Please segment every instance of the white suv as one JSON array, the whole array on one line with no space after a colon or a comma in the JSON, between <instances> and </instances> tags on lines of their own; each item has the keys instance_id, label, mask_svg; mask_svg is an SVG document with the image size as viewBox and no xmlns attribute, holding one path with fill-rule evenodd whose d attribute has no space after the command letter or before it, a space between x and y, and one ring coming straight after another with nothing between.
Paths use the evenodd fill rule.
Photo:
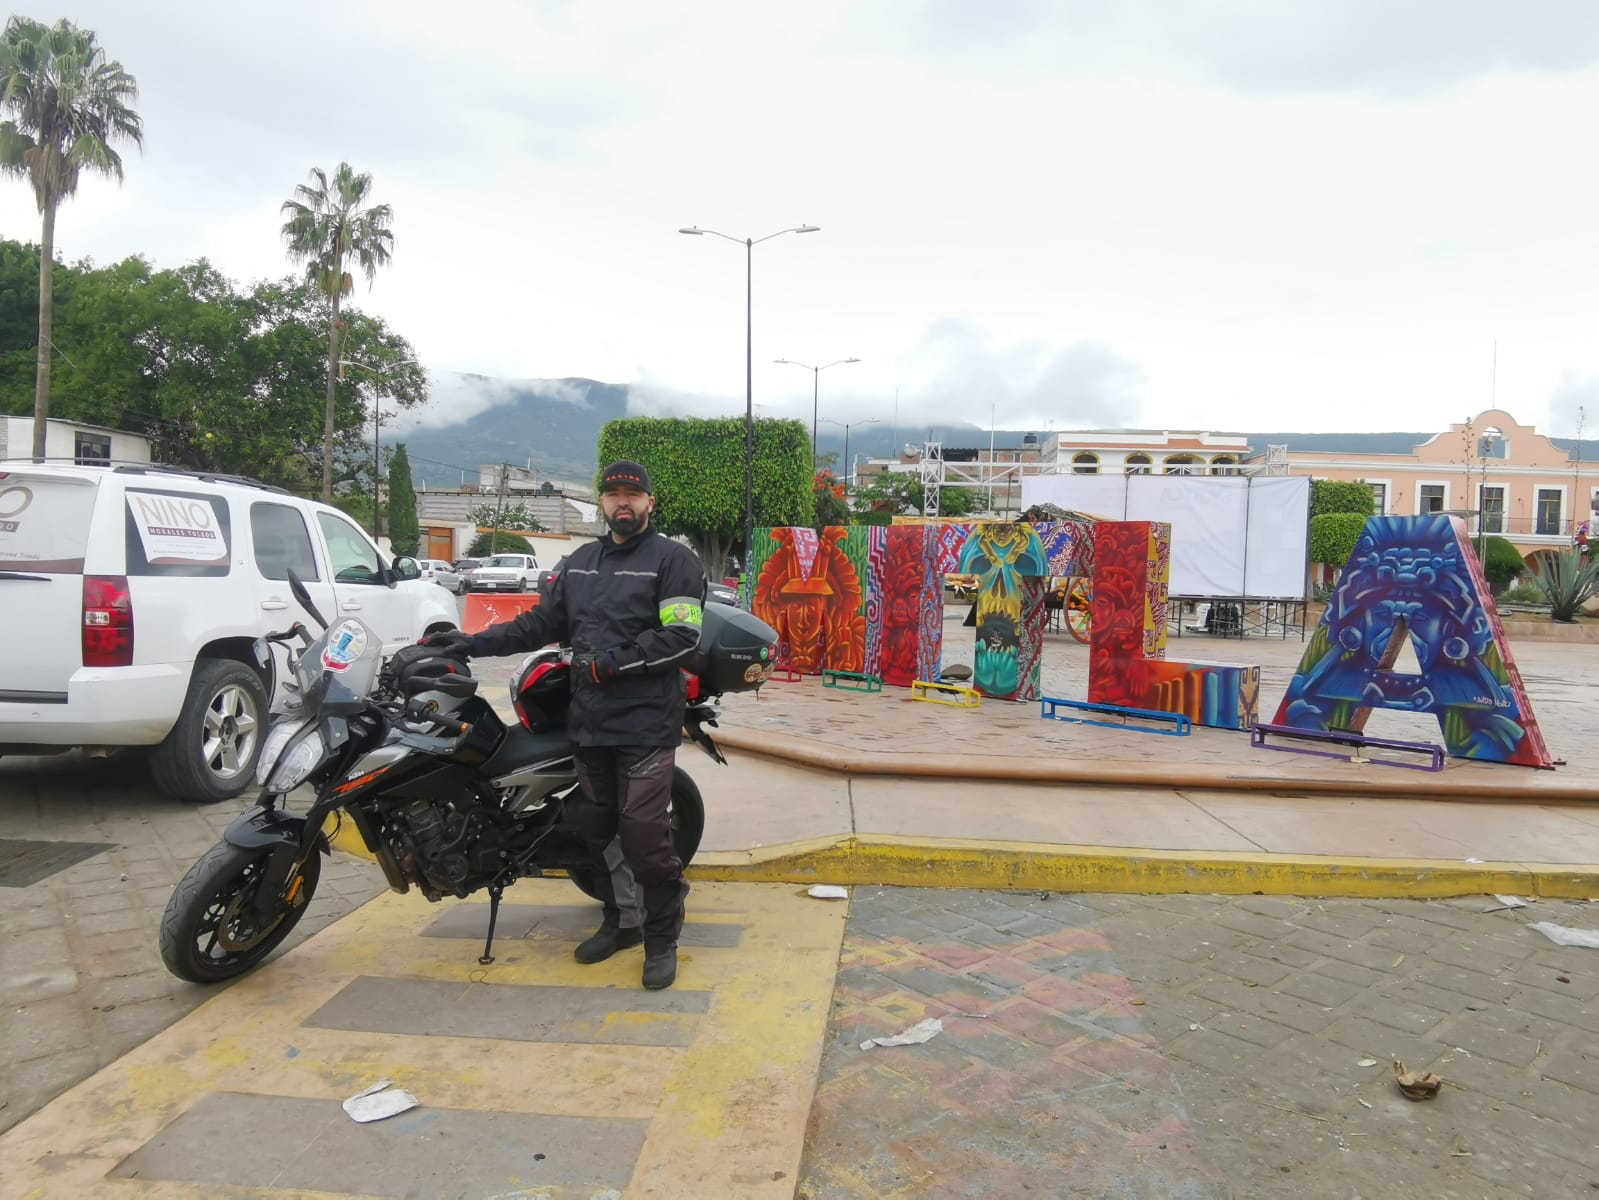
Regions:
<instances>
[{"instance_id":1,"label":"white suv","mask_svg":"<svg viewBox=\"0 0 1599 1200\"><path fill-rule=\"evenodd\" d=\"M267 678L251 654L255 637L313 619L295 603L286 580L292 567L327 620L354 613L380 635L387 652L456 623L456 604L441 588L419 580L415 560L402 557L387 565L367 535L339 510L253 481L152 466L89 467L0 460L0 607L8 630L0 648L0 754L51 753L73 748L151 747L152 774L164 792L195 801L221 800L241 793L251 779L269 707Z\"/></svg>"},{"instance_id":2,"label":"white suv","mask_svg":"<svg viewBox=\"0 0 1599 1200\"><path fill-rule=\"evenodd\" d=\"M482 565L471 572L469 579L470 589L476 591L505 591L526 592L537 588L540 568L535 555L523 553L503 553L487 558Z\"/></svg>"}]
</instances>

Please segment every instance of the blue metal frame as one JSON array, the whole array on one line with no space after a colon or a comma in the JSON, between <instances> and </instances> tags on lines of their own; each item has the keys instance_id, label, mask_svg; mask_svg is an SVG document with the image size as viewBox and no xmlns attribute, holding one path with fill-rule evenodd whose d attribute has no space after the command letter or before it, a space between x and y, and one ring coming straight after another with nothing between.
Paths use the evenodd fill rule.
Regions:
<instances>
[{"instance_id":1,"label":"blue metal frame","mask_svg":"<svg viewBox=\"0 0 1599 1200\"><path fill-rule=\"evenodd\" d=\"M1041 718L1073 723L1088 724L1168 736L1189 736L1192 730L1192 721L1185 714L1165 711L1139 709L1109 704L1070 700L1047 696L1041 698ZM1110 721L1064 715L1057 711L1064 708L1099 713L1121 717L1124 721ZM1147 728L1126 724L1126 718L1147 720L1174 725L1173 729Z\"/></svg>"}]
</instances>

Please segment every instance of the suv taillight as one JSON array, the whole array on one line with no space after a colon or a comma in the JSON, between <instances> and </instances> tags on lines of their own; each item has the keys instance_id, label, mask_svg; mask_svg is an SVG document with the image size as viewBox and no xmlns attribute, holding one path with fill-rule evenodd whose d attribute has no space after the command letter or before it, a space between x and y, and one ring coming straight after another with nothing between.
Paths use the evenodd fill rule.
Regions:
<instances>
[{"instance_id":1,"label":"suv taillight","mask_svg":"<svg viewBox=\"0 0 1599 1200\"><path fill-rule=\"evenodd\" d=\"M134 624L127 578L123 576L96 576L84 575L83 581L82 663L86 667L128 666L132 664L134 645Z\"/></svg>"}]
</instances>

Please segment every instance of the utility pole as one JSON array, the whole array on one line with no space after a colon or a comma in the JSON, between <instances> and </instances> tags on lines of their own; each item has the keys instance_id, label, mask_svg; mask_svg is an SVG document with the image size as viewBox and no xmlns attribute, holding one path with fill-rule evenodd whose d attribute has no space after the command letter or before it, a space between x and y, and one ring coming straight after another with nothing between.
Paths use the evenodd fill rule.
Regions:
<instances>
[{"instance_id":1,"label":"utility pole","mask_svg":"<svg viewBox=\"0 0 1599 1200\"><path fill-rule=\"evenodd\" d=\"M495 553L500 522L503 511L505 495L508 484L509 464L501 464L496 510L489 551L490 557Z\"/></svg>"}]
</instances>

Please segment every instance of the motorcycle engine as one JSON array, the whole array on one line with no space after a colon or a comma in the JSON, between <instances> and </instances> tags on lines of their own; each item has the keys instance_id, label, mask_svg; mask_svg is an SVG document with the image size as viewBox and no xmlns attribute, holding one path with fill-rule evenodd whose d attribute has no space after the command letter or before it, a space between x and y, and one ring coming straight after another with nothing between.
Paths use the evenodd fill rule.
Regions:
<instances>
[{"instance_id":1,"label":"motorcycle engine","mask_svg":"<svg viewBox=\"0 0 1599 1200\"><path fill-rule=\"evenodd\" d=\"M450 893L463 898L495 877L504 869L506 840L496 813L485 805L472 804L463 808L441 801L415 800L394 811L390 823L402 871L431 901Z\"/></svg>"}]
</instances>

